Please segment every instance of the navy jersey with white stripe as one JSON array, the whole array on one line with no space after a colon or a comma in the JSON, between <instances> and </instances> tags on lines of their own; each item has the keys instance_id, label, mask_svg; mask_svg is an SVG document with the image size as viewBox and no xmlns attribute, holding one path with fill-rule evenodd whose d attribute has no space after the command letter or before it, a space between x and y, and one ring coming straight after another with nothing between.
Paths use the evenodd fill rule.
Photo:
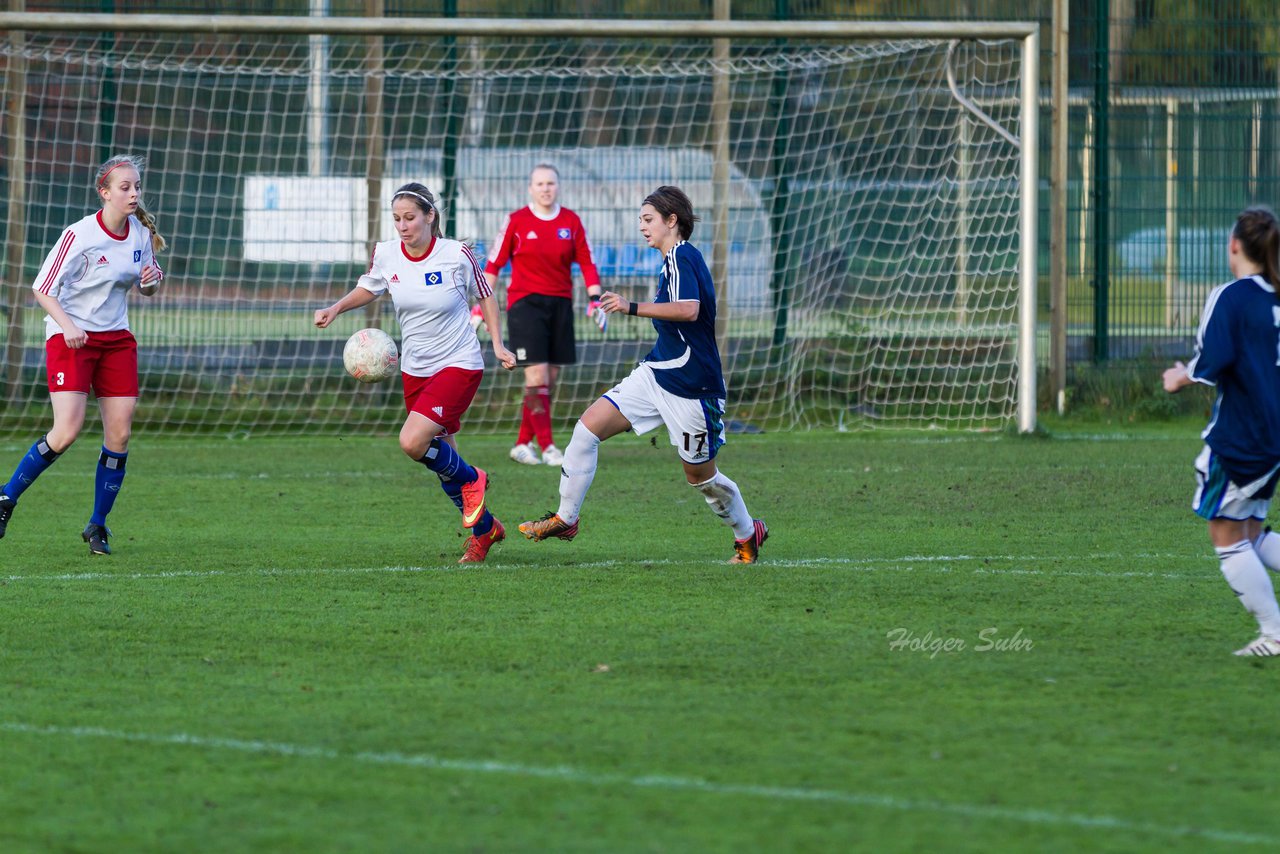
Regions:
<instances>
[{"instance_id":1,"label":"navy jersey with white stripe","mask_svg":"<svg viewBox=\"0 0 1280 854\"><path fill-rule=\"evenodd\" d=\"M697 300L700 304L696 320L683 322L654 319L652 323L658 334L658 341L644 360L653 370L659 386L677 396L688 398L722 398L726 395L720 358L715 336L716 296L710 273L701 253L687 241L680 241L666 254L654 302L659 303Z\"/></svg>"},{"instance_id":2,"label":"navy jersey with white stripe","mask_svg":"<svg viewBox=\"0 0 1280 854\"><path fill-rule=\"evenodd\" d=\"M1201 435L1208 446L1220 457L1224 468L1235 483L1246 484L1266 474L1280 462L1280 302L1273 287L1260 276L1250 276L1216 287L1209 295L1197 334L1195 354L1186 367L1190 379L1218 388L1210 422Z\"/></svg>"}]
</instances>

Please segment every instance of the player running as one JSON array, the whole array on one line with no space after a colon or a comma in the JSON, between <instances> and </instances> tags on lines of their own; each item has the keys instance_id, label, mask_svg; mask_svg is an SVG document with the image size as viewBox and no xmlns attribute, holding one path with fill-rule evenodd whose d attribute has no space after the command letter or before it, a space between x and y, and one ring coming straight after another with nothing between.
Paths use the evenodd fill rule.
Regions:
<instances>
[{"instance_id":1,"label":"player running","mask_svg":"<svg viewBox=\"0 0 1280 854\"><path fill-rule=\"evenodd\" d=\"M387 291L391 295L402 336L402 378L407 415L399 437L401 450L436 474L446 495L462 513L464 527L471 530L460 563L483 563L491 547L505 538L504 526L486 509L486 472L465 462L458 452L454 437L484 375L482 353L470 321L469 299L477 299L490 330L497 330L498 308L470 246L442 236L434 195L421 183L408 183L397 189L392 199L392 215L399 238L376 244L369 270L351 291L333 305L315 311L314 324L325 329L342 313L368 304ZM515 356L504 347L500 332L492 336L492 349L499 363L510 371L516 364Z\"/></svg>"},{"instance_id":2,"label":"player running","mask_svg":"<svg viewBox=\"0 0 1280 854\"><path fill-rule=\"evenodd\" d=\"M141 200L142 159L120 154L109 159L98 168L94 185L103 207L65 229L39 269L33 288L36 302L45 310L47 375L54 426L28 450L0 492L0 539L4 536L19 498L77 439L85 421L89 390L96 394L105 434L96 472L93 512L81 535L92 555L110 555L110 531L105 525L124 480L132 423L139 395L137 343L129 328L126 297L135 286L147 297L155 294L164 275L153 254L167 246Z\"/></svg>"},{"instance_id":3,"label":"player running","mask_svg":"<svg viewBox=\"0 0 1280 854\"><path fill-rule=\"evenodd\" d=\"M1239 656L1280 656L1280 610L1267 569L1280 572L1280 536L1262 527L1280 475L1280 304L1280 224L1268 208L1252 207L1239 214L1228 243L1228 266L1235 279L1214 289L1209 295L1197 333L1194 355L1188 364L1178 362L1163 373L1163 388L1171 393L1197 382L1218 388L1210 422L1201 435L1206 444L1195 461L1197 486L1192 509L1208 521L1209 534L1230 588L1259 623L1260 637L1234 653Z\"/></svg>"},{"instance_id":4,"label":"player running","mask_svg":"<svg viewBox=\"0 0 1280 854\"><path fill-rule=\"evenodd\" d=\"M640 366L588 408L576 425L561 468L559 509L535 521L521 523L519 531L534 541L554 537L571 541L579 531L579 511L596 472L599 443L632 428L639 435L664 424L681 460L688 483L702 493L710 508L735 531L733 563L754 564L769 533L764 521L751 518L736 484L717 469L716 454L724 442L725 387L715 335L716 299L710 274L700 252L688 242L697 220L689 198L678 187L662 186L645 198L639 215L641 235L664 256L655 300L648 303L635 303L609 291L601 295L601 306L606 312L651 317L659 338Z\"/></svg>"}]
</instances>

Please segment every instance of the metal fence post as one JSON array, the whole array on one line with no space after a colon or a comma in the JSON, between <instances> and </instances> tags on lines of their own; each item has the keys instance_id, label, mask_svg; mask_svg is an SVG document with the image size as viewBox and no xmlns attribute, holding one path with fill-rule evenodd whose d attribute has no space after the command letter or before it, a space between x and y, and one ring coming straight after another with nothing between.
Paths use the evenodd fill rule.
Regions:
<instances>
[{"instance_id":1,"label":"metal fence post","mask_svg":"<svg viewBox=\"0 0 1280 854\"><path fill-rule=\"evenodd\" d=\"M1109 101L1110 97L1109 70L1110 61L1109 48L1109 2L1097 2L1095 6L1095 38L1093 62L1094 78L1095 146L1093 191L1094 233L1093 285L1094 289L1094 329L1093 356L1095 362L1105 362L1109 357L1108 323L1110 242L1109 203Z\"/></svg>"}]
</instances>

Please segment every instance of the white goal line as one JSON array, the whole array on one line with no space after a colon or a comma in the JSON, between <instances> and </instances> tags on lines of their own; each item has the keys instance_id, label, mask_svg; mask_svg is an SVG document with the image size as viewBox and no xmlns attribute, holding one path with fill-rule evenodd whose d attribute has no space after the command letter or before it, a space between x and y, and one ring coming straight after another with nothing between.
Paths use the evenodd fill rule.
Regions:
<instances>
[{"instance_id":1,"label":"white goal line","mask_svg":"<svg viewBox=\"0 0 1280 854\"><path fill-rule=\"evenodd\" d=\"M1081 555L1033 556L996 555L925 555L867 558L821 558L790 560L760 560L758 568L823 568L869 572L914 572L1003 576L1025 576L1081 578L1143 578L1188 581L1219 578L1207 554L1117 553ZM472 572L474 567L449 563L439 565L410 566L300 568L259 568L219 570L159 570L132 572L100 572L0 575L0 583L30 582L176 580L189 578L236 577L325 576L389 574ZM985 564L990 561L1036 564L1057 562L1100 561L1148 562L1191 561L1203 558L1207 567L1204 572L1072 570L1068 569L1021 567L992 567ZM562 568L567 570L622 568L637 566L699 566L699 562L662 559L647 561L606 560L564 564ZM484 572L528 570L540 573L552 571L541 565L506 562L499 558L485 563Z\"/></svg>"},{"instance_id":2,"label":"white goal line","mask_svg":"<svg viewBox=\"0 0 1280 854\"><path fill-rule=\"evenodd\" d=\"M625 787L753 798L775 802L795 801L892 810L907 813L930 813L990 821L1012 822L1042 827L1056 827L1131 833L1164 838L1204 839L1219 842L1276 847L1280 837L1242 831L1138 822L1112 816L1059 812L1043 808L1001 807L975 803L907 799L871 793L762 784L718 783L698 778L657 774L637 775L595 772L564 765L544 766L489 759L464 759L390 751L346 751L323 746L193 735L133 732L98 727L43 725L8 720L0 723L0 732L40 737L87 739L281 756L300 759L404 767L452 773L494 775L540 779L599 788Z\"/></svg>"}]
</instances>

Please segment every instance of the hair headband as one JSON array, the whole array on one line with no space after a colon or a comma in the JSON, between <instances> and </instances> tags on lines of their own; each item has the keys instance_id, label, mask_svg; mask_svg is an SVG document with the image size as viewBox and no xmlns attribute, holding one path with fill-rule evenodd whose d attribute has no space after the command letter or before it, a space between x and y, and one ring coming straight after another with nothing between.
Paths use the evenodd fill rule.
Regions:
<instances>
[{"instance_id":1,"label":"hair headband","mask_svg":"<svg viewBox=\"0 0 1280 854\"><path fill-rule=\"evenodd\" d=\"M137 165L131 160L126 158L115 164L108 169L99 180L98 187L100 189L105 187L107 183L107 179L111 172L120 167L126 165L132 166L136 169L138 169Z\"/></svg>"},{"instance_id":2,"label":"hair headband","mask_svg":"<svg viewBox=\"0 0 1280 854\"><path fill-rule=\"evenodd\" d=\"M392 200L401 196L408 195L418 198L427 204L428 208L434 209L434 205L431 200L416 192L408 190L402 190L395 193Z\"/></svg>"}]
</instances>

